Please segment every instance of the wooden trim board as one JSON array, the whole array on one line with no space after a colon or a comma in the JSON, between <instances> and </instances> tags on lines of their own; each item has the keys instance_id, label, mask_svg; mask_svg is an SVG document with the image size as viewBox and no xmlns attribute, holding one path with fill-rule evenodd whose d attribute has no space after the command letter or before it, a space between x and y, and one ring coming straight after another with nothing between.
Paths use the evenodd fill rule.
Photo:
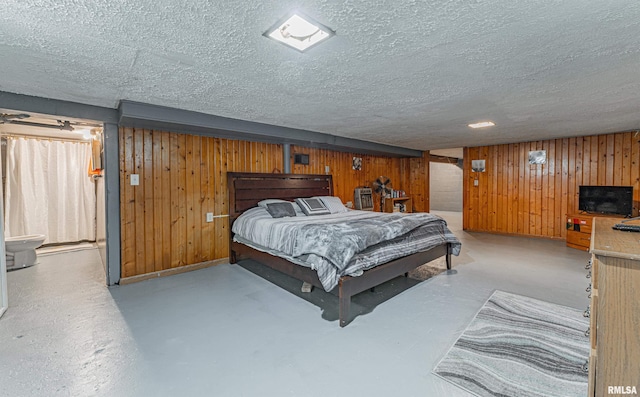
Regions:
<instances>
[{"instance_id":1,"label":"wooden trim board","mask_svg":"<svg viewBox=\"0 0 640 397\"><path fill-rule=\"evenodd\" d=\"M156 278L169 276L182 273L203 269L225 263L229 263L229 257L223 258L184 266L138 275L120 279L120 285L125 285L147 280Z\"/></svg>"}]
</instances>

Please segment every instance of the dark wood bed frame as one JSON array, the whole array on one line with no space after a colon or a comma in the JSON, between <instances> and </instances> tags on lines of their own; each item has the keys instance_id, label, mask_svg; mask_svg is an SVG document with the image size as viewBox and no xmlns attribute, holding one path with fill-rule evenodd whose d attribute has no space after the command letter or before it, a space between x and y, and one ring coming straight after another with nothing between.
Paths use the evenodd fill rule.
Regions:
<instances>
[{"instance_id":1,"label":"dark wood bed frame","mask_svg":"<svg viewBox=\"0 0 640 397\"><path fill-rule=\"evenodd\" d=\"M321 288L323 288L315 271L309 268L295 264L284 259L259 251L240 243L234 242L231 226L237 217L247 210L256 206L259 201L269 198L278 198L291 201L298 197L333 196L332 175L280 174L248 173L228 173L229 200L230 264L245 259L251 259L297 279ZM406 276L409 271L440 257L446 256L447 269L451 269L451 244L443 244L435 247L428 251L417 253L394 260L365 271L363 275L356 277L344 276L339 279L338 290L340 327L348 325L350 302L352 296L404 274Z\"/></svg>"}]
</instances>

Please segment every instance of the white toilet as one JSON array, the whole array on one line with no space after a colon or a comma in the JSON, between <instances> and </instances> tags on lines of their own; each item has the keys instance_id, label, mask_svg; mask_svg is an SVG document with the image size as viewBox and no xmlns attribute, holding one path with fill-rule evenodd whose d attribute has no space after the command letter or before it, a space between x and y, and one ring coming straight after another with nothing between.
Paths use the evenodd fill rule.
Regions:
<instances>
[{"instance_id":1,"label":"white toilet","mask_svg":"<svg viewBox=\"0 0 640 397\"><path fill-rule=\"evenodd\" d=\"M35 249L41 246L46 238L45 235L28 235L26 236L20 236L10 237L5 239L6 261L7 268L8 270L32 266L32 265L36 264L37 257Z\"/></svg>"}]
</instances>

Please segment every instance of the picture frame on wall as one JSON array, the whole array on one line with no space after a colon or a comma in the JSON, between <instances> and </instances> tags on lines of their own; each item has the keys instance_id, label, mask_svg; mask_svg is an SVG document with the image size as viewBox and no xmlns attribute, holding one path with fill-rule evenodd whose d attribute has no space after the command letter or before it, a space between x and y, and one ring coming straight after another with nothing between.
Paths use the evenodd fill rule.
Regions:
<instances>
[{"instance_id":1,"label":"picture frame on wall","mask_svg":"<svg viewBox=\"0 0 640 397\"><path fill-rule=\"evenodd\" d=\"M534 151L529 151L528 160L529 160L529 164L545 164L546 162L546 150L538 150Z\"/></svg>"},{"instance_id":2,"label":"picture frame on wall","mask_svg":"<svg viewBox=\"0 0 640 397\"><path fill-rule=\"evenodd\" d=\"M352 169L355 170L361 170L362 166L362 158L360 157L353 157L352 164Z\"/></svg>"}]
</instances>

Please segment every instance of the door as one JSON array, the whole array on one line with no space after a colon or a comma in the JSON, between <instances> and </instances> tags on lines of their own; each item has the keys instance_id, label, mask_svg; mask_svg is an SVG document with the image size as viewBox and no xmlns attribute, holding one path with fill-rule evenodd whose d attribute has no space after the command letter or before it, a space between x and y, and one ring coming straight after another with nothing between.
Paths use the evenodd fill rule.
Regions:
<instances>
[{"instance_id":1,"label":"door","mask_svg":"<svg viewBox=\"0 0 640 397\"><path fill-rule=\"evenodd\" d=\"M3 198L3 192L0 185L0 318L7 309L8 305L8 299L6 279L6 263L4 231ZM2 178L2 169L0 166L0 182ZM2 157L0 152L0 164L2 164Z\"/></svg>"}]
</instances>

